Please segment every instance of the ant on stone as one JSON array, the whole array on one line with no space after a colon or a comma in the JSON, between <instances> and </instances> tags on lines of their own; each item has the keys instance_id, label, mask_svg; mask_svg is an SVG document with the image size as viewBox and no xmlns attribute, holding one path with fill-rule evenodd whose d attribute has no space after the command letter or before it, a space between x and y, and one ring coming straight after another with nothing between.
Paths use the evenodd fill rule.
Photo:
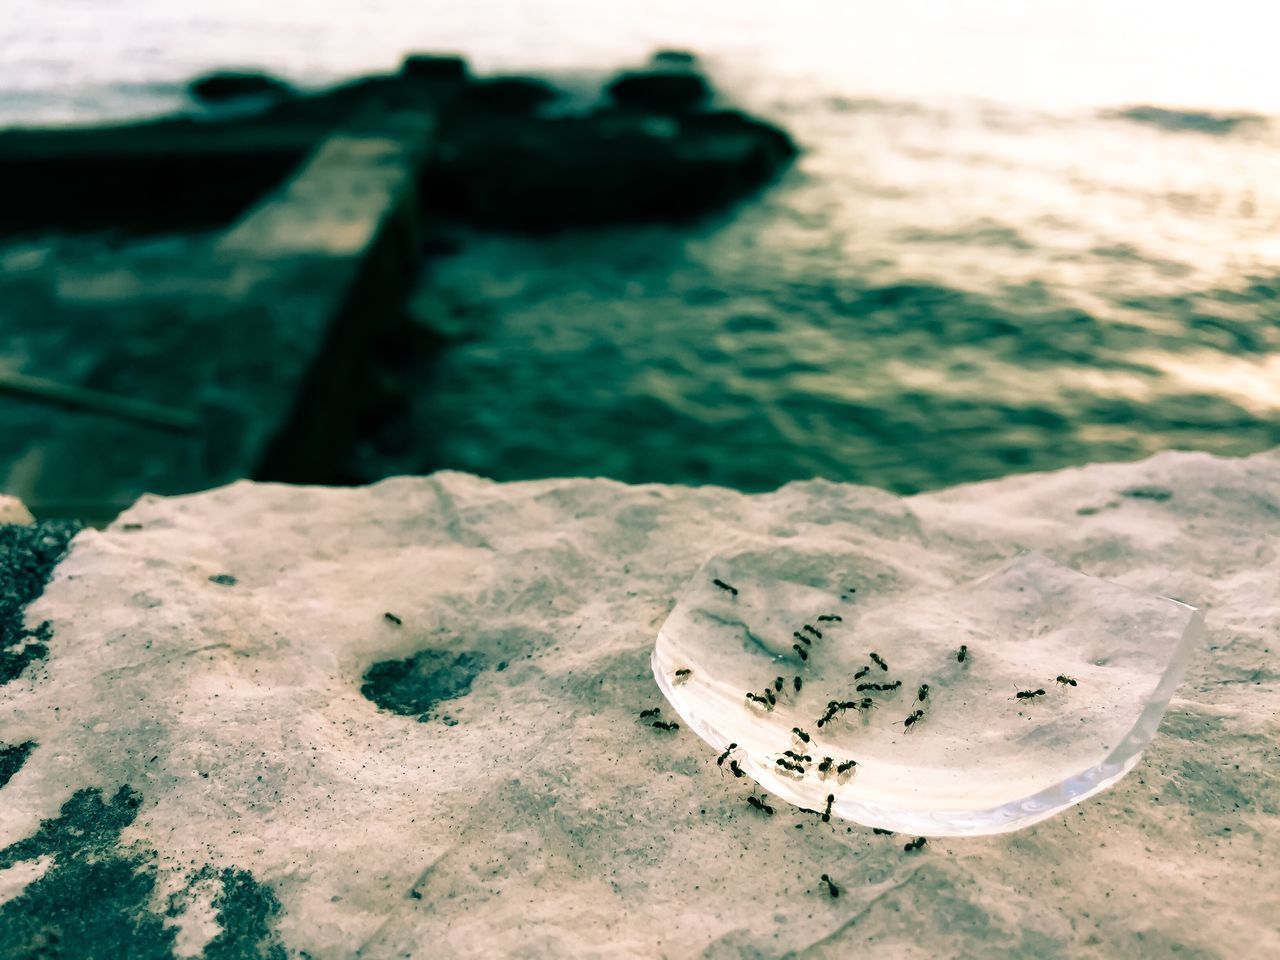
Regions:
<instances>
[{"instance_id":1,"label":"ant on stone","mask_svg":"<svg viewBox=\"0 0 1280 960\"><path fill-rule=\"evenodd\" d=\"M824 615L817 617L817 622L842 622L842 617L838 615Z\"/></svg>"},{"instance_id":2,"label":"ant on stone","mask_svg":"<svg viewBox=\"0 0 1280 960\"><path fill-rule=\"evenodd\" d=\"M677 684L684 684L692 675L692 670L688 668L683 668L675 671L674 676L674 682Z\"/></svg>"},{"instance_id":3,"label":"ant on stone","mask_svg":"<svg viewBox=\"0 0 1280 960\"><path fill-rule=\"evenodd\" d=\"M771 816L774 814L774 808L753 794L747 797L748 804L760 811L766 815Z\"/></svg>"},{"instance_id":4,"label":"ant on stone","mask_svg":"<svg viewBox=\"0 0 1280 960\"><path fill-rule=\"evenodd\" d=\"M1045 695L1046 691L1042 688L1034 690L1025 690L1016 692L1014 699L1021 700L1031 700L1037 697Z\"/></svg>"},{"instance_id":5,"label":"ant on stone","mask_svg":"<svg viewBox=\"0 0 1280 960\"><path fill-rule=\"evenodd\" d=\"M822 633L817 629L811 625L805 624L802 629L812 634L816 638L821 640L823 637Z\"/></svg>"},{"instance_id":6,"label":"ant on stone","mask_svg":"<svg viewBox=\"0 0 1280 960\"><path fill-rule=\"evenodd\" d=\"M873 828L873 833L878 835L893 836L894 832L886 829L878 828Z\"/></svg>"},{"instance_id":7,"label":"ant on stone","mask_svg":"<svg viewBox=\"0 0 1280 960\"><path fill-rule=\"evenodd\" d=\"M798 632L793 632L793 637L802 642L807 646L811 646L812 642L809 638L797 631Z\"/></svg>"},{"instance_id":8,"label":"ant on stone","mask_svg":"<svg viewBox=\"0 0 1280 960\"><path fill-rule=\"evenodd\" d=\"M678 723L671 721L653 721L652 726L659 729L667 731L672 731L680 729Z\"/></svg>"},{"instance_id":9,"label":"ant on stone","mask_svg":"<svg viewBox=\"0 0 1280 960\"><path fill-rule=\"evenodd\" d=\"M646 719L659 716L661 712L659 708L652 708L640 712L639 717L641 719Z\"/></svg>"},{"instance_id":10,"label":"ant on stone","mask_svg":"<svg viewBox=\"0 0 1280 960\"><path fill-rule=\"evenodd\" d=\"M801 691L802 685L802 678L799 676L795 676L793 679L794 692L798 693Z\"/></svg>"},{"instance_id":11,"label":"ant on stone","mask_svg":"<svg viewBox=\"0 0 1280 960\"><path fill-rule=\"evenodd\" d=\"M809 744L811 741L811 736L801 729L797 727L792 729L792 731L796 738L805 744Z\"/></svg>"},{"instance_id":12,"label":"ant on stone","mask_svg":"<svg viewBox=\"0 0 1280 960\"><path fill-rule=\"evenodd\" d=\"M918 689L916 701L922 703L926 701L929 695L929 691L930 689L928 684L921 684Z\"/></svg>"},{"instance_id":13,"label":"ant on stone","mask_svg":"<svg viewBox=\"0 0 1280 960\"><path fill-rule=\"evenodd\" d=\"M821 816L822 821L826 823L830 822L831 812L835 797L834 794L829 794L826 800L826 806L824 811Z\"/></svg>"},{"instance_id":14,"label":"ant on stone","mask_svg":"<svg viewBox=\"0 0 1280 960\"><path fill-rule=\"evenodd\" d=\"M854 674L853 679L856 681L861 679L867 675L873 669L869 666L864 666Z\"/></svg>"},{"instance_id":15,"label":"ant on stone","mask_svg":"<svg viewBox=\"0 0 1280 960\"><path fill-rule=\"evenodd\" d=\"M909 729L915 724L921 721L924 716L924 710L917 709L903 721L904 727L905 729Z\"/></svg>"},{"instance_id":16,"label":"ant on stone","mask_svg":"<svg viewBox=\"0 0 1280 960\"><path fill-rule=\"evenodd\" d=\"M904 851L909 852L921 849L927 842L927 839L923 837L918 837L914 840L909 842L904 845Z\"/></svg>"},{"instance_id":17,"label":"ant on stone","mask_svg":"<svg viewBox=\"0 0 1280 960\"><path fill-rule=\"evenodd\" d=\"M386 612L384 615L384 619L388 622L398 626L402 625L403 622L401 618L390 612Z\"/></svg>"},{"instance_id":18,"label":"ant on stone","mask_svg":"<svg viewBox=\"0 0 1280 960\"><path fill-rule=\"evenodd\" d=\"M832 899L838 898L840 890L829 877L826 873L823 873L820 878L820 885L825 884Z\"/></svg>"},{"instance_id":19,"label":"ant on stone","mask_svg":"<svg viewBox=\"0 0 1280 960\"><path fill-rule=\"evenodd\" d=\"M717 587L732 594L735 598L739 593L738 589L722 580L717 578L718 579L713 579L713 584Z\"/></svg>"},{"instance_id":20,"label":"ant on stone","mask_svg":"<svg viewBox=\"0 0 1280 960\"><path fill-rule=\"evenodd\" d=\"M802 660L807 662L808 658L808 654L806 650L798 644L794 644L793 647Z\"/></svg>"},{"instance_id":21,"label":"ant on stone","mask_svg":"<svg viewBox=\"0 0 1280 960\"><path fill-rule=\"evenodd\" d=\"M888 670L887 663L877 653L873 652L869 654L870 659L884 671Z\"/></svg>"},{"instance_id":22,"label":"ant on stone","mask_svg":"<svg viewBox=\"0 0 1280 960\"><path fill-rule=\"evenodd\" d=\"M958 662L963 663L966 661L968 654L968 650L967 645L962 644L955 655Z\"/></svg>"},{"instance_id":23,"label":"ant on stone","mask_svg":"<svg viewBox=\"0 0 1280 960\"><path fill-rule=\"evenodd\" d=\"M1066 686L1068 685L1073 687L1077 686L1077 679L1064 675L1058 675L1056 678L1056 682L1061 685Z\"/></svg>"},{"instance_id":24,"label":"ant on stone","mask_svg":"<svg viewBox=\"0 0 1280 960\"><path fill-rule=\"evenodd\" d=\"M731 742L722 754L718 758L716 762L718 767L722 767L731 754L739 745L735 742Z\"/></svg>"},{"instance_id":25,"label":"ant on stone","mask_svg":"<svg viewBox=\"0 0 1280 960\"><path fill-rule=\"evenodd\" d=\"M877 705L873 699L868 696L856 701L848 701L841 704L841 710L846 709L867 710L876 708Z\"/></svg>"}]
</instances>

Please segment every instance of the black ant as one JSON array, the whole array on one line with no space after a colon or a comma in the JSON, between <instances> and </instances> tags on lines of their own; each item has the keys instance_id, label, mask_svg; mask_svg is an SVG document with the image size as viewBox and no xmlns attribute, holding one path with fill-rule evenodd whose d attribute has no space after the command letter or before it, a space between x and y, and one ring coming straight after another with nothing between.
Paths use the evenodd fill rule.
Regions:
<instances>
[{"instance_id":1,"label":"black ant","mask_svg":"<svg viewBox=\"0 0 1280 960\"><path fill-rule=\"evenodd\" d=\"M869 690L879 692L894 691L901 687L901 681L895 681L891 683L864 683L857 686L856 691L861 692Z\"/></svg>"},{"instance_id":2,"label":"black ant","mask_svg":"<svg viewBox=\"0 0 1280 960\"><path fill-rule=\"evenodd\" d=\"M736 760L730 760L729 765L730 769L736 778L741 778L745 776L745 773Z\"/></svg>"},{"instance_id":3,"label":"black ant","mask_svg":"<svg viewBox=\"0 0 1280 960\"><path fill-rule=\"evenodd\" d=\"M857 762L853 760L848 760L839 764L836 768L837 777L843 776L853 770L856 766Z\"/></svg>"},{"instance_id":4,"label":"black ant","mask_svg":"<svg viewBox=\"0 0 1280 960\"><path fill-rule=\"evenodd\" d=\"M905 729L909 729L915 724L923 719L925 711L917 709L903 721Z\"/></svg>"},{"instance_id":5,"label":"black ant","mask_svg":"<svg viewBox=\"0 0 1280 960\"><path fill-rule=\"evenodd\" d=\"M966 661L968 654L968 650L967 645L962 644L955 655L958 662L963 663Z\"/></svg>"},{"instance_id":6,"label":"black ant","mask_svg":"<svg viewBox=\"0 0 1280 960\"><path fill-rule=\"evenodd\" d=\"M802 742L806 744L811 743L811 736L798 727L793 729L793 734Z\"/></svg>"},{"instance_id":7,"label":"black ant","mask_svg":"<svg viewBox=\"0 0 1280 960\"><path fill-rule=\"evenodd\" d=\"M793 762L784 758L776 758L775 764L789 771L804 775L805 769L803 765L799 763Z\"/></svg>"},{"instance_id":8,"label":"black ant","mask_svg":"<svg viewBox=\"0 0 1280 960\"><path fill-rule=\"evenodd\" d=\"M781 677L776 677L773 684L775 691L780 692L782 691L784 684L784 679Z\"/></svg>"},{"instance_id":9,"label":"black ant","mask_svg":"<svg viewBox=\"0 0 1280 960\"><path fill-rule=\"evenodd\" d=\"M765 814L771 817L774 813L774 808L753 794L747 797L748 804Z\"/></svg>"},{"instance_id":10,"label":"black ant","mask_svg":"<svg viewBox=\"0 0 1280 960\"><path fill-rule=\"evenodd\" d=\"M830 773L835 763L835 759L832 757L824 757L818 768L819 774L824 778Z\"/></svg>"},{"instance_id":11,"label":"black ant","mask_svg":"<svg viewBox=\"0 0 1280 960\"><path fill-rule=\"evenodd\" d=\"M871 672L871 666L865 666L853 675L853 679L856 681L861 679Z\"/></svg>"},{"instance_id":12,"label":"black ant","mask_svg":"<svg viewBox=\"0 0 1280 960\"><path fill-rule=\"evenodd\" d=\"M793 637L804 643L807 646L811 646L812 642L809 638L799 632L793 632Z\"/></svg>"},{"instance_id":13,"label":"black ant","mask_svg":"<svg viewBox=\"0 0 1280 960\"><path fill-rule=\"evenodd\" d=\"M713 584L717 587L730 593L735 597L738 595L739 591L734 587L720 579L713 579Z\"/></svg>"},{"instance_id":14,"label":"black ant","mask_svg":"<svg viewBox=\"0 0 1280 960\"><path fill-rule=\"evenodd\" d=\"M795 676L793 679L794 692L798 693L801 691L802 685L802 678L799 676Z\"/></svg>"},{"instance_id":15,"label":"black ant","mask_svg":"<svg viewBox=\"0 0 1280 960\"><path fill-rule=\"evenodd\" d=\"M817 726L820 728L833 720L837 711L841 708L841 704L837 701L832 700L828 703L825 714L817 720Z\"/></svg>"},{"instance_id":16,"label":"black ant","mask_svg":"<svg viewBox=\"0 0 1280 960\"><path fill-rule=\"evenodd\" d=\"M806 650L798 644L794 644L793 648L798 654L802 660L807 662L808 654Z\"/></svg>"},{"instance_id":17,"label":"black ant","mask_svg":"<svg viewBox=\"0 0 1280 960\"><path fill-rule=\"evenodd\" d=\"M653 721L652 726L661 730L672 731L680 729L678 723L671 721Z\"/></svg>"},{"instance_id":18,"label":"black ant","mask_svg":"<svg viewBox=\"0 0 1280 960\"><path fill-rule=\"evenodd\" d=\"M773 691L765 687L764 694L771 708L776 705L776 697Z\"/></svg>"},{"instance_id":19,"label":"black ant","mask_svg":"<svg viewBox=\"0 0 1280 960\"><path fill-rule=\"evenodd\" d=\"M1055 678L1057 683L1064 686L1069 685L1073 687L1077 686L1077 679L1063 675L1059 675Z\"/></svg>"},{"instance_id":20,"label":"black ant","mask_svg":"<svg viewBox=\"0 0 1280 960\"><path fill-rule=\"evenodd\" d=\"M884 671L888 670L887 663L876 653L873 652L869 654L870 659Z\"/></svg>"},{"instance_id":21,"label":"black ant","mask_svg":"<svg viewBox=\"0 0 1280 960\"><path fill-rule=\"evenodd\" d=\"M910 841L904 845L904 851L909 852L920 849L927 843L927 839L923 837L917 837L914 841Z\"/></svg>"},{"instance_id":22,"label":"black ant","mask_svg":"<svg viewBox=\"0 0 1280 960\"><path fill-rule=\"evenodd\" d=\"M826 823L830 822L831 812L835 797L834 794L829 794L826 800L826 807L821 816L823 822Z\"/></svg>"},{"instance_id":23,"label":"black ant","mask_svg":"<svg viewBox=\"0 0 1280 960\"><path fill-rule=\"evenodd\" d=\"M765 697L751 692L745 694L747 700L763 705L768 710L772 710L773 704Z\"/></svg>"},{"instance_id":24,"label":"black ant","mask_svg":"<svg viewBox=\"0 0 1280 960\"><path fill-rule=\"evenodd\" d=\"M801 754L788 750L784 751L784 755L798 762L812 762L812 757L806 754Z\"/></svg>"},{"instance_id":25,"label":"black ant","mask_svg":"<svg viewBox=\"0 0 1280 960\"><path fill-rule=\"evenodd\" d=\"M920 684L917 695L917 701L922 703L926 701L929 695L929 691L930 689L928 684Z\"/></svg>"},{"instance_id":26,"label":"black ant","mask_svg":"<svg viewBox=\"0 0 1280 960\"><path fill-rule=\"evenodd\" d=\"M886 829L878 828L873 828L873 833L879 835L889 836L893 836L894 832Z\"/></svg>"},{"instance_id":27,"label":"black ant","mask_svg":"<svg viewBox=\"0 0 1280 960\"><path fill-rule=\"evenodd\" d=\"M646 719L659 716L661 712L659 708L652 708L640 712L639 717L641 719Z\"/></svg>"},{"instance_id":28,"label":"black ant","mask_svg":"<svg viewBox=\"0 0 1280 960\"><path fill-rule=\"evenodd\" d=\"M832 899L838 898L840 890L829 877L826 873L823 873L820 878L820 885L825 884Z\"/></svg>"},{"instance_id":29,"label":"black ant","mask_svg":"<svg viewBox=\"0 0 1280 960\"><path fill-rule=\"evenodd\" d=\"M838 615L824 615L817 617L817 622L842 622L842 617Z\"/></svg>"},{"instance_id":30,"label":"black ant","mask_svg":"<svg viewBox=\"0 0 1280 960\"><path fill-rule=\"evenodd\" d=\"M675 671L674 676L674 683L681 684L687 681L692 675L692 670L688 668L683 668Z\"/></svg>"},{"instance_id":31,"label":"black ant","mask_svg":"<svg viewBox=\"0 0 1280 960\"><path fill-rule=\"evenodd\" d=\"M731 742L722 754L718 758L716 762L718 767L722 767L731 754L739 745L735 742Z\"/></svg>"},{"instance_id":32,"label":"black ant","mask_svg":"<svg viewBox=\"0 0 1280 960\"><path fill-rule=\"evenodd\" d=\"M820 641L823 637L822 633L810 624L805 624L802 629L810 633Z\"/></svg>"},{"instance_id":33,"label":"black ant","mask_svg":"<svg viewBox=\"0 0 1280 960\"><path fill-rule=\"evenodd\" d=\"M842 710L846 709L867 710L876 708L877 705L873 699L869 697L865 697L859 700L843 702L840 706Z\"/></svg>"},{"instance_id":34,"label":"black ant","mask_svg":"<svg viewBox=\"0 0 1280 960\"><path fill-rule=\"evenodd\" d=\"M1044 696L1046 692L1042 687L1041 689L1018 691L1015 695L1015 699L1020 700L1031 700L1039 696Z\"/></svg>"},{"instance_id":35,"label":"black ant","mask_svg":"<svg viewBox=\"0 0 1280 960\"><path fill-rule=\"evenodd\" d=\"M384 615L384 619L388 622L398 626L402 625L403 622L401 618L390 612L386 612Z\"/></svg>"}]
</instances>

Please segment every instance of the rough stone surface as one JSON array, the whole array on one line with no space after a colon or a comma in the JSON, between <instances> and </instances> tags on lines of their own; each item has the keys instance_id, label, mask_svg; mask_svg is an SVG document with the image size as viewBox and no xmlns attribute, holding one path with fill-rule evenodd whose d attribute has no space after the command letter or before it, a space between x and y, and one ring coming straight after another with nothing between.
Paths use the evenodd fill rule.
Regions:
<instances>
[{"instance_id":1,"label":"rough stone surface","mask_svg":"<svg viewBox=\"0 0 1280 960\"><path fill-rule=\"evenodd\" d=\"M32 522L31 516L21 501L16 498L0 494L0 524L28 524Z\"/></svg>"},{"instance_id":2,"label":"rough stone surface","mask_svg":"<svg viewBox=\"0 0 1280 960\"><path fill-rule=\"evenodd\" d=\"M818 482L793 484L767 495L562 479L503 485L459 474L392 480L359 491L239 484L188 498L142 500L108 530L83 532L26 621L52 621L48 658L0 690L0 727L8 743L37 743L0 794L0 958L53 955L59 942L74 956L523 956L1260 957L1280 954L1273 899L1280 880L1280 673L1275 668L1280 529L1280 450L1239 461L1171 452L1143 462L1023 476L898 500L875 490ZM751 538L851 533L867 524L952 562L934 564L953 579L1029 548L1088 573L1204 607L1210 634L1139 767L1111 790L1055 818L1012 835L932 842L904 853L905 839L821 821L780 803L770 818L745 804L746 791L687 730L665 733L636 718L641 709L664 706L648 668L653 639L679 588L709 553ZM384 708L361 692L377 665L397 664L403 710ZM449 653L476 658L463 685ZM824 872L842 888L837 900L819 882ZM457 696L424 706L441 688Z\"/></svg>"}]
</instances>

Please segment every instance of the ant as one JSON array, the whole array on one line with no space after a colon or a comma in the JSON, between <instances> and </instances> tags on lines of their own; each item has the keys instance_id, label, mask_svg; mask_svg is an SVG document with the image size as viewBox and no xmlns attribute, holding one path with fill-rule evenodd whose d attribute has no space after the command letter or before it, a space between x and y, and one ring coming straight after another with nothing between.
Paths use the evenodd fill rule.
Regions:
<instances>
[{"instance_id":1,"label":"ant","mask_svg":"<svg viewBox=\"0 0 1280 960\"><path fill-rule=\"evenodd\" d=\"M887 663L876 653L873 652L869 654L870 659L884 671L888 671Z\"/></svg>"},{"instance_id":2,"label":"ant","mask_svg":"<svg viewBox=\"0 0 1280 960\"><path fill-rule=\"evenodd\" d=\"M854 770L857 764L857 762L853 760L848 760L839 764L836 768L836 772L838 777L844 776Z\"/></svg>"},{"instance_id":3,"label":"ant","mask_svg":"<svg viewBox=\"0 0 1280 960\"><path fill-rule=\"evenodd\" d=\"M806 754L802 754L796 753L790 750L784 751L784 755L798 762L812 762L812 757Z\"/></svg>"},{"instance_id":4,"label":"ant","mask_svg":"<svg viewBox=\"0 0 1280 960\"><path fill-rule=\"evenodd\" d=\"M967 645L962 644L955 655L958 662L963 663L966 661L968 654L968 650Z\"/></svg>"},{"instance_id":5,"label":"ant","mask_svg":"<svg viewBox=\"0 0 1280 960\"><path fill-rule=\"evenodd\" d=\"M927 839L923 837L917 837L914 841L910 841L904 845L904 851L909 852L920 849L927 843Z\"/></svg>"},{"instance_id":6,"label":"ant","mask_svg":"<svg viewBox=\"0 0 1280 960\"><path fill-rule=\"evenodd\" d=\"M905 729L909 729L915 724L923 719L925 711L917 709L903 721Z\"/></svg>"},{"instance_id":7,"label":"ant","mask_svg":"<svg viewBox=\"0 0 1280 960\"><path fill-rule=\"evenodd\" d=\"M793 648L798 654L802 660L807 662L808 654L806 650L798 644L794 644Z\"/></svg>"},{"instance_id":8,"label":"ant","mask_svg":"<svg viewBox=\"0 0 1280 960\"><path fill-rule=\"evenodd\" d=\"M926 701L929 695L929 691L930 689L928 684L920 684L917 695L917 701L922 703Z\"/></svg>"},{"instance_id":9,"label":"ant","mask_svg":"<svg viewBox=\"0 0 1280 960\"><path fill-rule=\"evenodd\" d=\"M745 776L745 772L741 768L736 759L729 761L729 766L735 777L736 778L741 778Z\"/></svg>"},{"instance_id":10,"label":"ant","mask_svg":"<svg viewBox=\"0 0 1280 960\"><path fill-rule=\"evenodd\" d=\"M747 797L747 803L768 816L774 815L774 808L753 794Z\"/></svg>"},{"instance_id":11,"label":"ant","mask_svg":"<svg viewBox=\"0 0 1280 960\"><path fill-rule=\"evenodd\" d=\"M802 678L799 676L795 676L793 679L794 692L798 693L801 691L802 685Z\"/></svg>"},{"instance_id":12,"label":"ant","mask_svg":"<svg viewBox=\"0 0 1280 960\"><path fill-rule=\"evenodd\" d=\"M830 822L831 812L835 797L834 794L829 794L826 800L826 807L824 812L822 813L821 818L824 823Z\"/></svg>"},{"instance_id":13,"label":"ant","mask_svg":"<svg viewBox=\"0 0 1280 960\"><path fill-rule=\"evenodd\" d=\"M840 705L841 709L846 709L867 710L876 708L877 705L873 699L869 697L865 697L857 701L849 701L845 702Z\"/></svg>"},{"instance_id":14,"label":"ant","mask_svg":"<svg viewBox=\"0 0 1280 960\"><path fill-rule=\"evenodd\" d=\"M811 743L811 736L801 729L797 727L792 730L792 732L800 741L806 744Z\"/></svg>"},{"instance_id":15,"label":"ant","mask_svg":"<svg viewBox=\"0 0 1280 960\"><path fill-rule=\"evenodd\" d=\"M684 684L692 675L692 670L688 668L683 668L675 671L674 675L675 679L674 682L678 684Z\"/></svg>"},{"instance_id":16,"label":"ant","mask_svg":"<svg viewBox=\"0 0 1280 960\"><path fill-rule=\"evenodd\" d=\"M840 889L829 877L826 873L823 873L820 878L820 885L825 884L832 899L839 897Z\"/></svg>"},{"instance_id":17,"label":"ant","mask_svg":"<svg viewBox=\"0 0 1280 960\"><path fill-rule=\"evenodd\" d=\"M817 622L842 622L842 617L838 615L824 615L817 617Z\"/></svg>"},{"instance_id":18,"label":"ant","mask_svg":"<svg viewBox=\"0 0 1280 960\"><path fill-rule=\"evenodd\" d=\"M773 691L766 687L764 691L764 695L771 707L776 706L776 697Z\"/></svg>"},{"instance_id":19,"label":"ant","mask_svg":"<svg viewBox=\"0 0 1280 960\"><path fill-rule=\"evenodd\" d=\"M735 742L731 742L722 754L718 758L716 762L718 767L722 767L731 754L739 745Z\"/></svg>"},{"instance_id":20,"label":"ant","mask_svg":"<svg viewBox=\"0 0 1280 960\"><path fill-rule=\"evenodd\" d=\"M822 762L819 764L818 769L819 774L825 779L832 769L835 763L835 758L827 756L823 758Z\"/></svg>"},{"instance_id":21,"label":"ant","mask_svg":"<svg viewBox=\"0 0 1280 960\"><path fill-rule=\"evenodd\" d=\"M773 683L774 690L778 692L782 691L784 684L784 679L781 677L776 677Z\"/></svg>"},{"instance_id":22,"label":"ant","mask_svg":"<svg viewBox=\"0 0 1280 960\"><path fill-rule=\"evenodd\" d=\"M1077 686L1077 679L1064 675L1058 675L1056 678L1056 682L1061 685L1069 685L1073 687Z\"/></svg>"},{"instance_id":23,"label":"ant","mask_svg":"<svg viewBox=\"0 0 1280 960\"><path fill-rule=\"evenodd\" d=\"M873 833L877 835L892 836L894 835L894 832L886 829L878 828L873 828Z\"/></svg>"},{"instance_id":24,"label":"ant","mask_svg":"<svg viewBox=\"0 0 1280 960\"><path fill-rule=\"evenodd\" d=\"M823 637L822 633L810 624L805 624L802 629L810 633L820 641Z\"/></svg>"},{"instance_id":25,"label":"ant","mask_svg":"<svg viewBox=\"0 0 1280 960\"><path fill-rule=\"evenodd\" d=\"M384 619L388 622L398 626L402 625L403 622L401 618L390 612L386 612L384 615Z\"/></svg>"},{"instance_id":26,"label":"ant","mask_svg":"<svg viewBox=\"0 0 1280 960\"><path fill-rule=\"evenodd\" d=\"M793 632L793 636L803 643L807 646L811 646L812 642L809 638L805 636L801 633L797 631L798 632Z\"/></svg>"},{"instance_id":27,"label":"ant","mask_svg":"<svg viewBox=\"0 0 1280 960\"><path fill-rule=\"evenodd\" d=\"M803 775L805 772L804 766L799 763L793 762L784 758L777 758L774 763L786 770Z\"/></svg>"},{"instance_id":28,"label":"ant","mask_svg":"<svg viewBox=\"0 0 1280 960\"><path fill-rule=\"evenodd\" d=\"M640 712L639 717L641 719L647 719L652 717L656 717L660 715L660 708L652 708Z\"/></svg>"},{"instance_id":29,"label":"ant","mask_svg":"<svg viewBox=\"0 0 1280 960\"><path fill-rule=\"evenodd\" d=\"M1046 691L1042 688L1041 689L1018 691L1015 695L1015 699L1020 700L1031 700L1039 696L1044 696Z\"/></svg>"},{"instance_id":30,"label":"ant","mask_svg":"<svg viewBox=\"0 0 1280 960\"><path fill-rule=\"evenodd\" d=\"M668 731L672 731L680 729L678 723L671 721L653 721L652 726L656 728Z\"/></svg>"},{"instance_id":31,"label":"ant","mask_svg":"<svg viewBox=\"0 0 1280 960\"><path fill-rule=\"evenodd\" d=\"M853 679L856 681L861 679L871 672L871 666L865 666L853 675Z\"/></svg>"},{"instance_id":32,"label":"ant","mask_svg":"<svg viewBox=\"0 0 1280 960\"><path fill-rule=\"evenodd\" d=\"M745 694L747 700L763 705L766 710L772 710L773 704L765 697L751 692Z\"/></svg>"},{"instance_id":33,"label":"ant","mask_svg":"<svg viewBox=\"0 0 1280 960\"><path fill-rule=\"evenodd\" d=\"M717 578L718 579L713 579L713 584L717 587L732 594L735 598L739 593L738 589L722 580Z\"/></svg>"},{"instance_id":34,"label":"ant","mask_svg":"<svg viewBox=\"0 0 1280 960\"><path fill-rule=\"evenodd\" d=\"M824 715L817 720L817 726L820 728L834 719L836 712L840 709L841 705L838 701L829 701Z\"/></svg>"}]
</instances>

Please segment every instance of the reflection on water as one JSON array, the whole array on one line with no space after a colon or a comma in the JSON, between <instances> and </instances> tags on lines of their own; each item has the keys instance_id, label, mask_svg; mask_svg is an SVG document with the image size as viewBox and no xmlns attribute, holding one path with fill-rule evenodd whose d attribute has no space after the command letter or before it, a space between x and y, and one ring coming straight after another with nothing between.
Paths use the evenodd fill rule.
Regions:
<instances>
[{"instance_id":1,"label":"reflection on water","mask_svg":"<svg viewBox=\"0 0 1280 960\"><path fill-rule=\"evenodd\" d=\"M783 123L806 152L775 190L724 219L690 228L590 232L538 240L476 236L430 275L434 311L473 331L428 368L405 370L419 385L413 431L401 425L364 450L357 475L448 466L503 478L571 474L763 488L814 474L908 491L1018 471L1144 454L1172 446L1238 453L1280 443L1280 121L1271 47L1280 16L1249 0L1220 2L1209 23L1200 5L1089 0L1012 5L991 0L873 5L818 1L786 14L774 4L639 0L621 14L610 5L487 0L467 5L391 0L363 5L229 0L197 17L155 0L14 0L0 76L0 122L138 113L175 106L182 78L214 65L258 64L305 83L394 64L406 48L461 50L483 69L535 67L579 71L637 60L661 44L703 50L718 84L747 106Z\"/></svg>"}]
</instances>

